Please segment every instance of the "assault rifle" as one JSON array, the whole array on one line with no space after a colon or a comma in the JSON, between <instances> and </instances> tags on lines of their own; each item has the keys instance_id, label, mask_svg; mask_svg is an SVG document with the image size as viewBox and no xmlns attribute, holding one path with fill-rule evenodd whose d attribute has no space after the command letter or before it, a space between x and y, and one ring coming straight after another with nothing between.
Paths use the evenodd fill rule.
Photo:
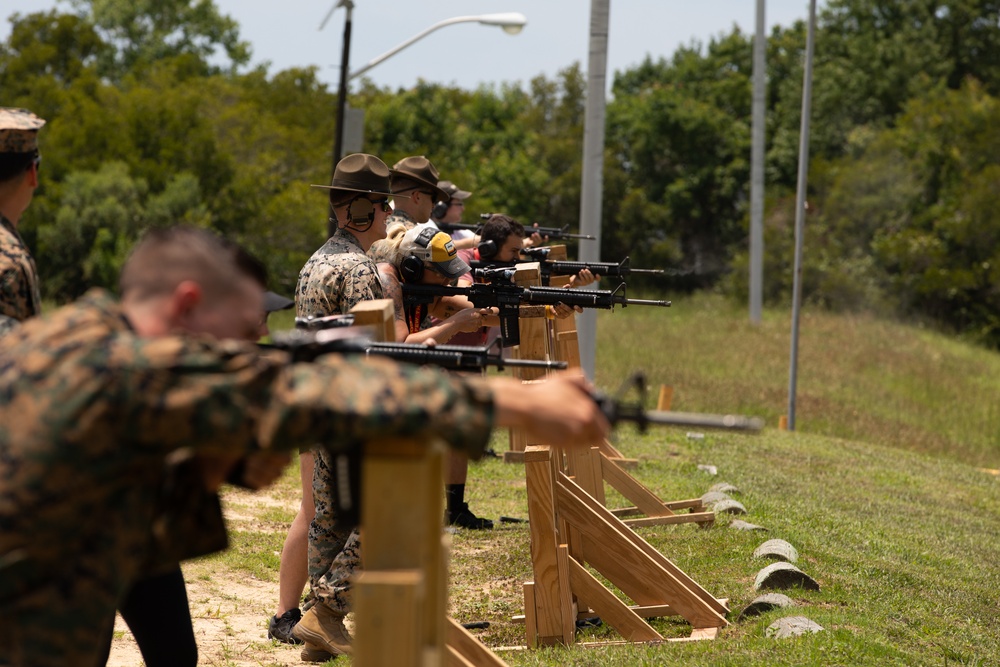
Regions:
<instances>
[{"instance_id":1,"label":"assault rifle","mask_svg":"<svg viewBox=\"0 0 1000 667\"><path fill-rule=\"evenodd\" d=\"M526 248L521 252L539 263L543 285L548 285L552 275L574 275L585 269L589 269L595 276L605 276L626 279L632 274L640 274L663 275L666 271L659 269L635 269L631 268L628 256L620 262L594 262L551 260L545 259L548 255L551 248L547 247ZM471 269L512 267L520 262L506 262L474 260L469 262Z\"/></svg>"},{"instance_id":2,"label":"assault rifle","mask_svg":"<svg viewBox=\"0 0 1000 667\"><path fill-rule=\"evenodd\" d=\"M486 283L477 283L467 286L443 286L402 283L404 306L411 308L423 303L431 303L437 297L459 295L466 296L476 308L498 307L504 348L519 344L518 318L520 305L556 305L561 303L573 307L613 309L615 305L641 305L669 307L671 301L634 299L627 298L624 283L614 290L576 290L546 287L522 287L511 283L514 269L479 269L480 274L494 282Z\"/></svg>"},{"instance_id":3,"label":"assault rifle","mask_svg":"<svg viewBox=\"0 0 1000 667\"><path fill-rule=\"evenodd\" d=\"M554 240L559 239L576 239L593 240L597 239L593 235L579 234L569 232L569 226L557 227L529 226L525 225L525 231L529 234L537 233ZM482 228L482 224L477 225L472 224L441 222L434 223L443 231L450 233L454 231L461 230L471 231L478 234ZM484 213L479 216L483 219L487 219L493 215L493 213Z\"/></svg>"},{"instance_id":4,"label":"assault rifle","mask_svg":"<svg viewBox=\"0 0 1000 667\"><path fill-rule=\"evenodd\" d=\"M763 428L764 422L761 418L728 414L724 415L666 411L647 411L643 409L647 392L647 386L644 374L636 373L623 384L616 397L611 397L599 391L592 392L592 396L612 425L625 421L635 423L641 432L645 432L650 425L659 425L678 426L737 431L757 432ZM634 403L627 403L620 397L633 388L640 396Z\"/></svg>"},{"instance_id":5,"label":"assault rifle","mask_svg":"<svg viewBox=\"0 0 1000 667\"><path fill-rule=\"evenodd\" d=\"M295 361L312 361L322 355L331 353L348 354L362 354L366 356L384 356L400 362L422 365L434 365L450 371L467 371L495 367L499 370L509 367L519 367L549 369L565 369L568 362L515 359L505 359L500 352L493 351L494 346L427 345L390 342L377 342L355 332L342 329L353 324L353 316L336 315L322 318L296 318L297 329L273 334L270 347L289 352Z\"/></svg>"}]
</instances>

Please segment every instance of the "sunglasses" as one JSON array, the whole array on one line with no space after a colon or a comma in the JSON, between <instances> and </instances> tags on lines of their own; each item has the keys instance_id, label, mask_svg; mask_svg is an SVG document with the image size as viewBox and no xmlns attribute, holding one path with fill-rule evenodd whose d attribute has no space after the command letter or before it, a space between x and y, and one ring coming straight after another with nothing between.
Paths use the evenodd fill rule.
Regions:
<instances>
[{"instance_id":1,"label":"sunglasses","mask_svg":"<svg viewBox=\"0 0 1000 667\"><path fill-rule=\"evenodd\" d=\"M392 209L389 203L389 197L382 197L384 198L374 200L370 200L374 205L379 206L380 204L382 212L389 213Z\"/></svg>"},{"instance_id":2,"label":"sunglasses","mask_svg":"<svg viewBox=\"0 0 1000 667\"><path fill-rule=\"evenodd\" d=\"M36 173L37 174L40 168L41 162L42 160L41 155L38 155L34 158L32 163Z\"/></svg>"}]
</instances>

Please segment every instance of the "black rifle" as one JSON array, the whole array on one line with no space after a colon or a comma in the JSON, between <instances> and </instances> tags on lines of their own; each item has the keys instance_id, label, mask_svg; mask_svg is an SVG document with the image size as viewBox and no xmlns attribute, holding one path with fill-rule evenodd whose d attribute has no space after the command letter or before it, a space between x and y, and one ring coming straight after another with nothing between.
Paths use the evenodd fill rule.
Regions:
<instances>
[{"instance_id":1,"label":"black rifle","mask_svg":"<svg viewBox=\"0 0 1000 667\"><path fill-rule=\"evenodd\" d=\"M466 296L476 308L498 307L501 324L501 336L505 347L519 344L518 310L520 304L551 305L562 304L573 307L613 309L615 305L641 305L669 307L671 301L634 299L627 299L624 282L616 290L579 290L545 287L521 287L512 283L513 269L488 269L486 275L493 283L477 283L467 286L450 286L402 284L404 306L411 308L423 303L431 303L437 297L459 295Z\"/></svg>"},{"instance_id":2,"label":"black rifle","mask_svg":"<svg viewBox=\"0 0 1000 667\"><path fill-rule=\"evenodd\" d=\"M634 269L630 267L630 261L628 256L619 263L611 262L596 262L549 260L545 259L552 248L546 247L523 249L522 253L529 256L530 260L538 261L543 285L548 285L552 275L575 275L587 268L596 276L605 276L626 279L633 273L640 274L663 275L667 271L659 269ZM512 267L521 262L506 262L474 260L469 262L471 269Z\"/></svg>"},{"instance_id":3,"label":"black rifle","mask_svg":"<svg viewBox=\"0 0 1000 667\"><path fill-rule=\"evenodd\" d=\"M575 239L593 240L597 239L593 235L579 234L568 232L569 225L561 227L545 227L525 226L525 231L529 234L537 233L551 239ZM477 225L473 224L440 222L435 222L439 229L449 233L459 230L471 231L478 234L482 228L482 224ZM481 218L487 219L493 215L492 213L485 213L480 215Z\"/></svg>"},{"instance_id":4,"label":"black rifle","mask_svg":"<svg viewBox=\"0 0 1000 667\"><path fill-rule=\"evenodd\" d=\"M760 418L729 414L725 415L663 411L647 411L643 409L646 398L646 381L643 373L637 373L627 380L614 398L598 391L593 392L592 396L612 425L623 421L634 422L641 432L645 432L649 425L659 425L678 426L737 431L757 432L763 428L764 422ZM640 396L634 403L625 403L620 397L631 389L635 389Z\"/></svg>"},{"instance_id":5,"label":"black rifle","mask_svg":"<svg viewBox=\"0 0 1000 667\"><path fill-rule=\"evenodd\" d=\"M273 334L270 347L289 352L295 361L312 361L325 354L362 354L366 356L384 356L400 362L422 365L434 365L450 371L478 370L493 366L502 371L506 366L550 369L565 369L568 362L513 359L504 359L501 353L493 351L493 346L426 345L389 342L376 342L352 332L336 330L345 326L339 315L328 318L316 318L297 329Z\"/></svg>"}]
</instances>

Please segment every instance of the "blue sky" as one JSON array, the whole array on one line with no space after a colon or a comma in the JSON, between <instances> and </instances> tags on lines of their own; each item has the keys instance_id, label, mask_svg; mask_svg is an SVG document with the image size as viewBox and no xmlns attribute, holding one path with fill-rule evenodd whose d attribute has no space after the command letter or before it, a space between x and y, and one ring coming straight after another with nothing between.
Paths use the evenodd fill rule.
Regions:
<instances>
[{"instance_id":1,"label":"blue sky","mask_svg":"<svg viewBox=\"0 0 1000 667\"><path fill-rule=\"evenodd\" d=\"M465 23L444 27L370 70L366 75L380 86L411 87L418 79L470 88L484 83L525 82L540 74L550 77L576 61L587 67L590 6L589 0L430 0L403 2L397 0L355 0L350 65L353 70L437 22L451 17L515 11L525 14L529 22L520 35L510 36L498 28ZM698 41L703 43L737 25L745 32L754 32L756 0L611 0L608 63L609 84L614 72L638 64L648 53L654 58L669 57L678 46ZM271 72L296 66L318 66L320 78L336 89L345 13L338 8L322 32L317 29L335 0L215 0L218 7L240 23L242 37L253 45L253 63L270 62ZM789 25L808 16L808 0L768 0L766 25ZM71 6L64 0L18 0L0 9L0 40L9 35L8 17L16 11L26 14L58 7L67 12Z\"/></svg>"}]
</instances>

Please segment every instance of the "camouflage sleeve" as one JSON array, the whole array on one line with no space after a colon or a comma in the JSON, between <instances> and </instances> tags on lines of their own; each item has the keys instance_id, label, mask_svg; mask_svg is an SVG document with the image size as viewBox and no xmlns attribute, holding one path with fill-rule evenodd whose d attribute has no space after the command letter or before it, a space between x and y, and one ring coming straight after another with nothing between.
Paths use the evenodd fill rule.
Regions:
<instances>
[{"instance_id":1,"label":"camouflage sleeve","mask_svg":"<svg viewBox=\"0 0 1000 667\"><path fill-rule=\"evenodd\" d=\"M343 289L340 299L340 313L347 313L360 302L383 298L383 292L381 282L377 270L373 270L374 265L367 263L359 263L348 272L343 282Z\"/></svg>"},{"instance_id":2,"label":"camouflage sleeve","mask_svg":"<svg viewBox=\"0 0 1000 667\"><path fill-rule=\"evenodd\" d=\"M434 369L400 365L384 359L347 358L329 354L321 363L292 365L246 351L228 356L210 353L210 348L183 350L184 339L151 342L163 349L141 352L149 356L148 368L131 378L120 400L131 406L121 426L151 448L175 449L187 446L203 451L242 452L252 443L264 448L292 449L316 443L336 451L354 442L386 437L437 437L477 458L486 448L493 420L492 394L480 378L460 378ZM156 363L157 355L167 363Z\"/></svg>"},{"instance_id":3,"label":"camouflage sleeve","mask_svg":"<svg viewBox=\"0 0 1000 667\"><path fill-rule=\"evenodd\" d=\"M9 332L16 328L20 323L19 321L6 315L0 314L0 337L2 337Z\"/></svg>"},{"instance_id":4,"label":"camouflage sleeve","mask_svg":"<svg viewBox=\"0 0 1000 667\"><path fill-rule=\"evenodd\" d=\"M0 314L19 321L24 320L32 314L30 288L26 282L20 268L13 266L0 265Z\"/></svg>"}]
</instances>

